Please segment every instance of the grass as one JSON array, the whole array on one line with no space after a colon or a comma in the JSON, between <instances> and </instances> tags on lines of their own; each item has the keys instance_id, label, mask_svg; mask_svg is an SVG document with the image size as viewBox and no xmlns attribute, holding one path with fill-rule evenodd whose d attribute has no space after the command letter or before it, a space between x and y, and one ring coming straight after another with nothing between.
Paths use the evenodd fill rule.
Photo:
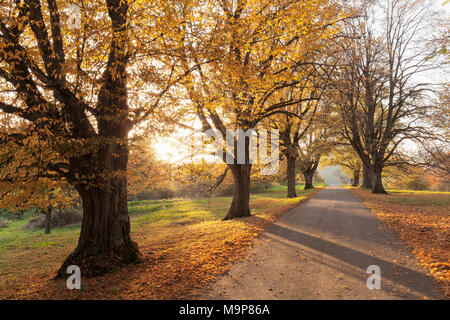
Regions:
<instances>
[{"instance_id":1,"label":"grass","mask_svg":"<svg viewBox=\"0 0 450 320\"><path fill-rule=\"evenodd\" d=\"M136 201L129 203L132 237L139 245L143 258L142 263L126 267L115 273L92 279L83 279L83 290L68 291L64 281L51 280L58 268L64 260L75 248L80 229L79 225L54 228L50 235L45 235L43 230L34 231L22 229L29 219L10 222L8 227L0 229L0 299L174 299L195 296L204 286L229 269L232 263L244 257L254 238L268 226L279 215L312 196L316 190L304 190L298 185L298 199L285 199L286 186L272 186L260 193L251 195L251 217L229 221L222 221L231 202L231 197L221 197L191 200L183 199Z\"/></svg>"},{"instance_id":2,"label":"grass","mask_svg":"<svg viewBox=\"0 0 450 320\"><path fill-rule=\"evenodd\" d=\"M388 190L389 194L385 195L373 194L366 190L352 188L353 192L383 221L391 228L396 231L405 242L409 245L421 264L435 279L439 283L442 290L449 298L450 296L450 192L437 192L402 190Z\"/></svg>"},{"instance_id":3,"label":"grass","mask_svg":"<svg viewBox=\"0 0 450 320\"><path fill-rule=\"evenodd\" d=\"M385 197L383 201L395 204L403 204L412 206L429 207L450 207L450 192L423 191L403 190L392 190L388 189L387 192L389 193L388 197Z\"/></svg>"}]
</instances>

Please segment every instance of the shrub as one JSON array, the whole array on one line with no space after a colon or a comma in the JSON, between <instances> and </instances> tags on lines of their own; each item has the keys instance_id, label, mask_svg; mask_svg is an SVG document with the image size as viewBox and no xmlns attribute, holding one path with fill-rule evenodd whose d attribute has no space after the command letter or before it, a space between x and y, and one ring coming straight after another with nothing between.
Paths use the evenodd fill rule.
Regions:
<instances>
[{"instance_id":1,"label":"shrub","mask_svg":"<svg viewBox=\"0 0 450 320\"><path fill-rule=\"evenodd\" d=\"M74 224L81 223L82 219L82 211L78 209L72 208L73 209L61 210L56 209L52 212L51 221L51 228L56 227L69 225ZM26 229L41 229L45 228L45 216L46 215L42 214L38 216L30 219L28 223L22 228Z\"/></svg>"}]
</instances>

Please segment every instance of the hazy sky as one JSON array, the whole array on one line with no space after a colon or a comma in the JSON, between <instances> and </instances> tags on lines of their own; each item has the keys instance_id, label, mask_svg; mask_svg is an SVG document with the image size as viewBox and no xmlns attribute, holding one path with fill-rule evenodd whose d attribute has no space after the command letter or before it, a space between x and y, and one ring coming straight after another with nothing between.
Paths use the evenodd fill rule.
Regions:
<instances>
[{"instance_id":1,"label":"hazy sky","mask_svg":"<svg viewBox=\"0 0 450 320\"><path fill-rule=\"evenodd\" d=\"M342 183L339 178L338 176L338 172L342 172L339 166L328 166L326 167L320 168L319 167L318 172L328 185L333 186L337 186L342 185Z\"/></svg>"}]
</instances>

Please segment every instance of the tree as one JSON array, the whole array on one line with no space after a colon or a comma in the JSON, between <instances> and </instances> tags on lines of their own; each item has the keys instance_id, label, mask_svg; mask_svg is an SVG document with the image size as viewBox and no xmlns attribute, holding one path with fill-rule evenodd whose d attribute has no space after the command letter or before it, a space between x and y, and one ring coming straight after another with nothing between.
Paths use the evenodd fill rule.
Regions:
<instances>
[{"instance_id":1,"label":"tree","mask_svg":"<svg viewBox=\"0 0 450 320\"><path fill-rule=\"evenodd\" d=\"M286 115L285 121L279 121L275 126L280 128L280 143L282 153L286 161L287 168L286 169L287 193L287 198L293 198L297 197L296 190L296 162L298 155L298 145L300 140L303 136L308 128L308 124L305 128L301 128L301 121L303 116L309 111L309 106L306 110L296 113L300 116L292 116Z\"/></svg>"},{"instance_id":2,"label":"tree","mask_svg":"<svg viewBox=\"0 0 450 320\"><path fill-rule=\"evenodd\" d=\"M320 40L328 37L335 31L334 23L340 19L339 8L334 1L269 1L253 2L252 1L220 1L220 8L210 11L208 18L200 23L189 23L190 36L184 37L185 46L184 61L186 70L191 69L193 64L198 66L189 81L185 82L186 94L205 131L216 130L227 143L235 146L233 154L228 154L229 159L234 159L228 165L234 178L234 193L232 203L225 219L249 216L250 178L252 164L249 158L249 143L247 138L245 144L245 163L239 163L237 157L238 138L227 141L226 129L241 129L245 132L257 128L263 120L278 114L296 115L285 108L301 103L305 98L295 94L281 97L278 92L297 88L303 80L302 63L307 62L308 55L321 47ZM194 13L185 11L183 16L192 17Z\"/></svg>"},{"instance_id":3,"label":"tree","mask_svg":"<svg viewBox=\"0 0 450 320\"><path fill-rule=\"evenodd\" d=\"M269 120L271 127L280 131L280 150L286 161L287 198L296 198L296 163L298 156L298 147L299 143L314 121L321 121L315 115L323 96L326 95L326 78L335 70L335 65L326 60L332 55L324 48L310 54L310 62L304 62L303 79L299 85L286 91L279 93L288 96L296 96L301 97L302 102L296 105L286 107L287 113L273 116Z\"/></svg>"},{"instance_id":4,"label":"tree","mask_svg":"<svg viewBox=\"0 0 450 320\"><path fill-rule=\"evenodd\" d=\"M305 76L306 80L300 94L305 96L305 102L286 108L290 113L273 116L267 120L271 123L270 127L279 130L280 151L284 158L286 163L287 198L293 198L297 197L296 190L296 162L298 155L298 145L301 139L307 131L312 121L317 108L317 103L318 95L315 95L315 89L312 84L308 84L308 77ZM311 96L311 100L307 101L307 95Z\"/></svg>"},{"instance_id":5,"label":"tree","mask_svg":"<svg viewBox=\"0 0 450 320\"><path fill-rule=\"evenodd\" d=\"M420 159L418 165L431 171L436 175L441 177L447 180L450 180L450 152L447 144L442 142L437 142L435 143L431 143L424 145L422 151L419 155Z\"/></svg>"},{"instance_id":6,"label":"tree","mask_svg":"<svg viewBox=\"0 0 450 320\"><path fill-rule=\"evenodd\" d=\"M45 222L45 234L51 233L51 216L54 208L68 208L73 206L78 203L78 197L74 189L68 184L66 180L54 181L44 176L36 159L50 159L54 158L50 151L41 144L37 142L37 136L34 134L30 134L25 138L27 125L23 122L14 121L16 128L20 128L22 136L20 143L10 139L11 134L21 134L11 132L11 121L10 117L1 117L0 122L0 159L0 207L21 213L28 210L37 208L41 212L45 213L46 217Z\"/></svg>"},{"instance_id":7,"label":"tree","mask_svg":"<svg viewBox=\"0 0 450 320\"><path fill-rule=\"evenodd\" d=\"M54 209L60 209L71 208L78 204L78 195L68 184L60 183L47 179L40 178L33 182L28 179L22 182L16 181L13 185L9 184L0 183L0 194L2 195L0 203L0 207L7 208L12 211L21 212L31 209L36 209L45 214L45 234L51 234L51 218ZM12 185L15 189L11 189Z\"/></svg>"},{"instance_id":8,"label":"tree","mask_svg":"<svg viewBox=\"0 0 450 320\"><path fill-rule=\"evenodd\" d=\"M372 193L386 193L382 181L382 170L401 144L407 140L421 141L432 136L432 131L425 121L425 115L433 108L425 103L425 95L431 84L418 81L416 77L420 74L436 67L436 60L431 55L432 50L418 43L419 37L426 32L427 20L431 17L427 3L423 1L388 1L375 7L364 7L362 17L357 22L344 27L344 33L349 40L341 42L343 50L343 61L341 70L336 76L335 86L338 93L337 108L342 119L344 134L362 161L364 169L364 177L371 177ZM382 33L378 35L373 21L380 11L384 13ZM362 184L366 187L366 181Z\"/></svg>"},{"instance_id":9,"label":"tree","mask_svg":"<svg viewBox=\"0 0 450 320\"><path fill-rule=\"evenodd\" d=\"M129 152L129 137L132 128L144 123L160 104L164 96L182 76L174 69L175 59L169 54L177 44L175 40L167 42L165 38L178 39L176 25L180 22L170 17L169 7L160 2L151 7L139 0L132 3L126 0L78 1L81 17L75 17L74 28L69 28L67 15L61 13L69 9L70 1L47 0L45 4L38 0L0 2L0 79L3 90L0 97L0 111L10 116L13 124L21 118L26 128L9 129L2 142L28 148L27 141L33 135L32 143L39 152L29 152L30 165L39 168L37 175L43 178L67 181L81 196L83 207L83 219L77 248L65 261L58 272L58 277L65 277L67 265L79 265L84 276L101 275L122 265L140 261L140 254L137 245L131 238L127 202L127 168ZM47 158L40 158L45 147L54 156ZM9 154L8 163L14 163L17 155ZM14 183L15 176L11 174L9 182Z\"/></svg>"},{"instance_id":10,"label":"tree","mask_svg":"<svg viewBox=\"0 0 450 320\"><path fill-rule=\"evenodd\" d=\"M344 173L348 174L352 176L352 186L357 187L360 185L361 176L362 170L362 164L360 159L351 146L343 144L336 144L334 148L333 152L329 154L326 158L322 163L321 166L331 165L332 166L339 165L343 169Z\"/></svg>"},{"instance_id":11,"label":"tree","mask_svg":"<svg viewBox=\"0 0 450 320\"><path fill-rule=\"evenodd\" d=\"M305 184L304 189L310 189L314 188L313 183L313 179L320 162L321 157L329 152L331 146L330 131L327 127L323 127L324 121L319 120L312 125L307 132L299 142L298 148L298 166L303 175Z\"/></svg>"}]
</instances>

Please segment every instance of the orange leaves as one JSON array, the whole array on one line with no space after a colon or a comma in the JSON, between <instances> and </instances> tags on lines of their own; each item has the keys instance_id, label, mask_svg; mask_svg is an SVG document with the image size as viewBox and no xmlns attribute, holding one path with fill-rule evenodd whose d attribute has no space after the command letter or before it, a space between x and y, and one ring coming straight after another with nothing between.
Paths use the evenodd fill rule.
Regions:
<instances>
[{"instance_id":1,"label":"orange leaves","mask_svg":"<svg viewBox=\"0 0 450 320\"><path fill-rule=\"evenodd\" d=\"M51 255L42 258L45 253L42 249L22 250L20 254L9 251L14 261L26 261L27 265L19 271L0 268L0 298L19 299L173 299L194 298L203 288L229 269L233 263L245 257L255 238L281 214L296 205L299 199L295 202L282 199L274 199L274 203L262 212L256 208L257 214L247 218L223 222L219 219L198 221L198 223L186 225L178 224L134 224L132 236L138 243L143 256L142 263L129 266L110 274L95 278L82 279L82 290L67 290L64 280L50 281L52 274L59 266L60 262L73 248L76 231L68 233L55 233L50 236L58 244L51 248ZM300 201L312 197L315 193L311 193Z\"/></svg>"},{"instance_id":2,"label":"orange leaves","mask_svg":"<svg viewBox=\"0 0 450 320\"><path fill-rule=\"evenodd\" d=\"M328 29L335 29L332 22L340 15L339 8L324 0L319 1L309 0L292 2L274 1L243 1L240 9L234 8L232 4L223 2L218 10L203 13L203 21L211 21L211 26L197 21L190 21L203 36L199 37L195 34L186 36L185 65L187 71L189 66L205 61L202 71L193 73L194 80L187 85L188 96L195 108L201 107L217 114L225 126L239 126L247 129L248 124L255 123L278 112L282 107L292 105L296 99L288 97L286 87L296 87L299 82L303 82L307 73L312 71L298 68L300 61L305 61L318 52L317 48L323 46L323 40L333 33ZM209 5L208 0L204 5Z\"/></svg>"},{"instance_id":3,"label":"orange leaves","mask_svg":"<svg viewBox=\"0 0 450 320\"><path fill-rule=\"evenodd\" d=\"M448 201L450 197L450 193L427 193L413 192L384 195L374 195L359 189L352 189L354 193L364 201L373 211L379 218L393 228L408 245L413 248L413 252L421 263L440 284L445 294L450 297L450 249L449 245L450 235L450 215L448 207Z\"/></svg>"}]
</instances>

